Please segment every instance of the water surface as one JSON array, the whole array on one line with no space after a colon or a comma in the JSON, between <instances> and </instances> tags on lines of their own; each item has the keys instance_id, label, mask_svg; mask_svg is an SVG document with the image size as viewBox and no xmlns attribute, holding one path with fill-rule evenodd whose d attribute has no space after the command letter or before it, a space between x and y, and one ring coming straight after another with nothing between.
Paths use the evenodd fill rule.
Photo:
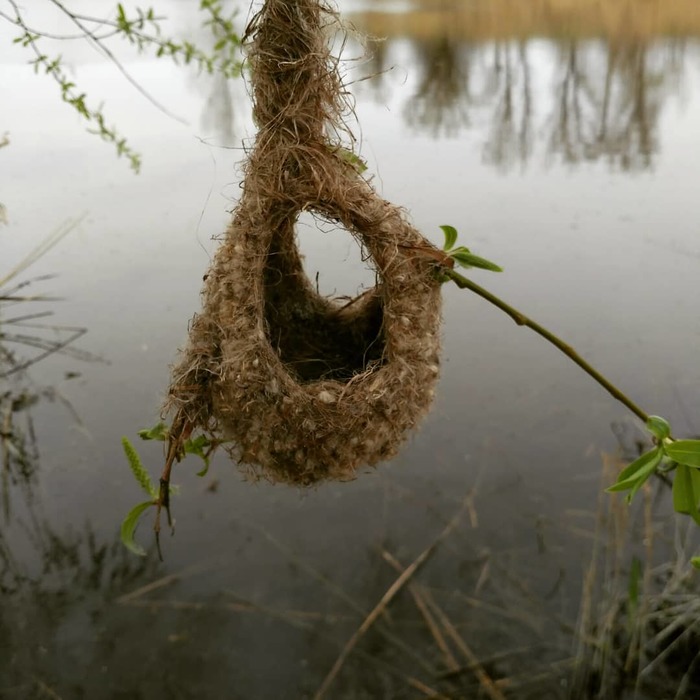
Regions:
<instances>
[{"instance_id":1,"label":"water surface","mask_svg":"<svg viewBox=\"0 0 700 700\"><path fill-rule=\"evenodd\" d=\"M177 532L164 543L165 562L131 557L118 543L118 523L140 496L121 454L120 437L156 422L169 368L199 302L200 283L237 196L242 144L254 136L245 86L183 71L161 60L124 53L124 65L155 98L186 123L171 119L145 100L112 67L82 43L59 46L78 82L143 155L143 172L136 176L57 99L56 86L26 65L27 54L4 41L0 47L0 78L7 104L0 127L12 140L0 153L0 193L10 224L1 229L0 273L68 218L85 217L77 229L26 275L58 275L31 288L64 299L36 307L55 311L55 322L89 329L79 346L104 360L91 363L56 354L32 368L30 379L0 387L1 392L55 390L31 408L38 451L29 474L10 483L10 512L0 533L0 697L125 698L310 698L352 632L397 576L380 554L386 549L407 566L440 532L468 495L470 508L420 576L480 658L525 647L489 667L496 679L567 658L578 607L600 484L601 452L617 448L610 422L627 420L625 411L565 358L485 302L455 288L445 289L444 366L434 410L394 461L359 475L357 481L304 491L243 481L235 465L218 459L204 481L193 475L199 465L178 465ZM696 14L687 9L683 26L672 12L633 16L623 33L619 18L542 20L542 2L507 15L466 15L477 3L347 3L341 7L358 28L385 40L371 45L372 57L347 65L353 88L362 151L381 195L406 207L417 226L438 243L441 223L456 225L467 246L504 266L504 274L474 273L474 279L557 332L651 412L667 416L682 434L699 431L700 389L698 292L700 144L700 47ZM399 598L383 633L372 633L338 677L331 698L422 697L406 678L428 679L443 663L408 596ZM350 293L372 279L348 235L318 232L309 222L299 230L308 271L328 293ZM190 2L160 2L178 32L205 42ZM162 458L157 446L142 449L155 475ZM33 21L52 21L34 7ZM151 543L147 525L138 539Z\"/></svg>"}]
</instances>

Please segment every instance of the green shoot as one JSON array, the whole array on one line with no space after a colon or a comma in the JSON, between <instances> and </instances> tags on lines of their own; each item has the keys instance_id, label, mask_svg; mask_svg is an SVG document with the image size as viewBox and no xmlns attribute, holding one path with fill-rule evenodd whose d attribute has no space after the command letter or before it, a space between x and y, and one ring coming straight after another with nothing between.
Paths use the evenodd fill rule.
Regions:
<instances>
[{"instance_id":1,"label":"green shoot","mask_svg":"<svg viewBox=\"0 0 700 700\"><path fill-rule=\"evenodd\" d=\"M135 532L139 519L148 508L155 505L155 501L148 501L140 503L136 506L128 513L121 526L121 541L127 548L135 554L141 556L146 556L146 551L134 539Z\"/></svg>"},{"instance_id":2,"label":"green shoot","mask_svg":"<svg viewBox=\"0 0 700 700\"><path fill-rule=\"evenodd\" d=\"M121 526L121 541L132 552L140 556L146 556L145 550L135 542L134 536L139 519L148 508L157 504L159 493L152 481L137 451L127 438L123 436L122 444L129 466L134 477L143 490L150 496L150 500L140 503L129 511Z\"/></svg>"},{"instance_id":3,"label":"green shoot","mask_svg":"<svg viewBox=\"0 0 700 700\"><path fill-rule=\"evenodd\" d=\"M122 441L123 448L130 468L134 477L144 491L154 499L158 498L158 490L151 481L150 476L145 468L137 451L127 438L123 436Z\"/></svg>"},{"instance_id":4,"label":"green shoot","mask_svg":"<svg viewBox=\"0 0 700 700\"><path fill-rule=\"evenodd\" d=\"M679 464L677 467L673 485L673 505L676 512L692 517L695 522L700 526L700 514L698 511L698 504L700 500L700 474L697 469L694 469L684 464Z\"/></svg>"},{"instance_id":5,"label":"green shoot","mask_svg":"<svg viewBox=\"0 0 700 700\"><path fill-rule=\"evenodd\" d=\"M664 445L665 452L672 461L698 469L700 466L700 440L679 440L670 442Z\"/></svg>"},{"instance_id":6,"label":"green shoot","mask_svg":"<svg viewBox=\"0 0 700 700\"><path fill-rule=\"evenodd\" d=\"M204 434L197 437L188 439L184 444L184 450L186 454L192 454L200 457L204 463L204 467L196 475L202 477L207 474L210 463L210 456L217 444L211 442Z\"/></svg>"},{"instance_id":7,"label":"green shoot","mask_svg":"<svg viewBox=\"0 0 700 700\"><path fill-rule=\"evenodd\" d=\"M636 493L654 472L666 474L675 470L672 487L673 507L677 513L689 516L700 526L700 440L674 440L671 436L671 428L669 422L658 416L649 416L645 426L656 443L655 447L645 453L621 471L615 484L606 489L608 492L629 491L626 501L630 502ZM700 558L695 558L692 563L700 569Z\"/></svg>"},{"instance_id":8,"label":"green shoot","mask_svg":"<svg viewBox=\"0 0 700 700\"><path fill-rule=\"evenodd\" d=\"M204 468L196 474L199 476L205 476L208 471L210 461L210 457L218 442L212 442L209 438L204 435L190 438L183 443L182 448L184 453L195 455L201 458L204 463ZM150 429L143 429L138 432L139 437L143 440L152 440L165 441L169 439L170 431L167 424L160 422Z\"/></svg>"},{"instance_id":9,"label":"green shoot","mask_svg":"<svg viewBox=\"0 0 700 700\"><path fill-rule=\"evenodd\" d=\"M167 425L160 421L157 425L152 428L138 431L139 437L143 440L155 440L164 441L168 439L169 433Z\"/></svg>"},{"instance_id":10,"label":"green shoot","mask_svg":"<svg viewBox=\"0 0 700 700\"><path fill-rule=\"evenodd\" d=\"M467 269L475 268L498 272L503 272L502 268L496 264L486 259L472 253L469 248L464 246L454 247L458 237L458 232L453 226L447 225L441 225L445 238L443 249L447 254L447 256L460 266Z\"/></svg>"},{"instance_id":11,"label":"green shoot","mask_svg":"<svg viewBox=\"0 0 700 700\"><path fill-rule=\"evenodd\" d=\"M358 155L352 151L343 147L338 146L333 149L337 156L342 160L350 165L360 174L364 173L368 168L366 162Z\"/></svg>"},{"instance_id":12,"label":"green shoot","mask_svg":"<svg viewBox=\"0 0 700 700\"><path fill-rule=\"evenodd\" d=\"M629 503L633 497L650 476L654 473L664 457L663 451L659 446L642 455L621 472L616 483L605 490L609 492L625 491L630 490L627 499Z\"/></svg>"},{"instance_id":13,"label":"green shoot","mask_svg":"<svg viewBox=\"0 0 700 700\"><path fill-rule=\"evenodd\" d=\"M671 437L671 431L670 424L663 417L652 415L648 417L646 424L646 429L652 434L654 438L661 441Z\"/></svg>"},{"instance_id":14,"label":"green shoot","mask_svg":"<svg viewBox=\"0 0 700 700\"><path fill-rule=\"evenodd\" d=\"M234 27L234 14L225 15L221 0L200 0L199 8L203 15L202 25L212 33L215 42L212 51L204 51L188 41L177 41L165 35L161 23L164 18L156 16L154 10L137 8L128 12L121 3L117 4L115 14L110 17L88 17L75 13L62 3L55 3L58 8L88 42L114 64L126 80L130 83L147 99L163 112L169 114L130 74L111 49L109 39L116 36L143 53L150 50L158 57L169 57L175 64L193 65L201 72L211 74L218 73L227 78L237 78L242 73L241 40ZM59 87L61 100L75 110L88 126L87 130L113 145L118 156L124 156L133 170L138 173L141 166L141 157L115 129L108 125L101 106L92 106L85 92L81 91L71 78L61 56L50 57L45 53L43 40L54 35L43 30L28 27L20 4L12 3L14 16L1 14L3 19L15 26L20 32L13 42L31 51L35 56L29 63L34 66L35 73L41 72L52 78Z\"/></svg>"},{"instance_id":15,"label":"green shoot","mask_svg":"<svg viewBox=\"0 0 700 700\"><path fill-rule=\"evenodd\" d=\"M438 279L443 282L452 281L461 289L468 289L504 312L518 325L527 327L558 349L582 369L612 396L643 421L653 440L654 447L640 456L621 471L616 482L605 490L609 492L628 492L626 497L628 504L651 476L656 473L668 481L668 474L677 471L673 480L673 504L676 512L692 517L695 522L700 526L700 440L674 440L669 422L662 417L648 414L558 336L501 299L455 270L453 265L443 264L438 271ZM495 264L475 256L465 247L455 247L458 236L457 230L448 224L441 227L445 238L444 250L449 258L463 267L478 267L491 270L501 270ZM692 560L693 567L700 568L700 556Z\"/></svg>"},{"instance_id":16,"label":"green shoot","mask_svg":"<svg viewBox=\"0 0 700 700\"><path fill-rule=\"evenodd\" d=\"M122 445L131 471L141 488L150 496L151 500L139 504L131 509L122 523L121 530L121 541L129 550L138 555L142 556L146 554L145 550L135 542L134 536L136 528L141 517L149 506L168 507L166 498L177 490L162 478L160 483L166 490L166 496L161 500L161 489L154 485L137 451L127 437L122 437ZM211 455L221 441L213 441L203 434L185 440L177 457L178 461L182 454L190 454L198 456L204 463L204 467L196 474L201 477L205 476L209 470ZM170 437L170 429L165 423L161 422L151 428L140 430L137 434L144 440L168 441ZM156 535L159 529L156 525Z\"/></svg>"}]
</instances>

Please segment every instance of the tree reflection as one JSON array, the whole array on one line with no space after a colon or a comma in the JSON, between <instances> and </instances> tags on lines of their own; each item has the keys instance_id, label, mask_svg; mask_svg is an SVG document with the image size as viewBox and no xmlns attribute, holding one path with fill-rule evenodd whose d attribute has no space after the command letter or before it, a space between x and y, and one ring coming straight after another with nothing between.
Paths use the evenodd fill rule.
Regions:
<instances>
[{"instance_id":1,"label":"tree reflection","mask_svg":"<svg viewBox=\"0 0 700 700\"><path fill-rule=\"evenodd\" d=\"M537 44L537 52L529 39L475 43L450 37L446 32L433 40L414 39L412 57L416 65L408 70L418 75L417 86L402 112L407 124L436 138L454 137L465 128L482 129L484 162L505 170L528 164L536 153L543 153L550 163L558 161L570 165L601 161L622 170L644 170L653 166L660 149L659 124L664 103L680 93L684 68L685 40L678 38L657 42L641 39L599 42L575 39ZM377 100L387 101L387 71L375 70L371 80ZM379 61L383 69L391 49L390 42L383 43Z\"/></svg>"},{"instance_id":2,"label":"tree reflection","mask_svg":"<svg viewBox=\"0 0 700 700\"><path fill-rule=\"evenodd\" d=\"M673 75L673 67L662 66L659 70L650 69L649 48L646 44L620 46L610 46L608 53L606 75L597 136L593 150L594 157L605 154L612 163L616 162L625 170L637 170L649 167L659 147L657 126L669 76Z\"/></svg>"},{"instance_id":3,"label":"tree reflection","mask_svg":"<svg viewBox=\"0 0 700 700\"><path fill-rule=\"evenodd\" d=\"M549 155L560 156L565 162L575 164L584 160L595 161L603 158L612 166L627 170L641 170L651 167L659 150L658 127L662 105L674 86L679 67L676 51L659 56L659 52L653 52L646 42L619 44L610 43L606 48L605 69L601 77L594 81L592 68L583 65L579 44L571 42L560 52L566 56L561 76L556 87L558 98L553 116L549 146Z\"/></svg>"},{"instance_id":4,"label":"tree reflection","mask_svg":"<svg viewBox=\"0 0 700 700\"><path fill-rule=\"evenodd\" d=\"M520 42L516 45L496 43L494 53L494 65L497 69L490 74L498 76L494 97L495 105L493 109L489 134L484 145L484 158L486 162L506 169L518 163L526 163L532 152L532 133L531 118L532 114L531 75L526 42Z\"/></svg>"},{"instance_id":5,"label":"tree reflection","mask_svg":"<svg viewBox=\"0 0 700 700\"><path fill-rule=\"evenodd\" d=\"M41 401L56 398L52 389L34 389L28 376L21 374L0 395L2 422L3 521L0 535L0 698L60 697L51 685L64 677L66 656L75 656L78 648L92 650L77 664L73 676L77 681L83 669L94 663L92 643L99 635L98 626L105 600L110 600L145 578L152 578L158 565L155 558L132 557L116 535L102 542L88 522L81 531L67 529L46 514L41 491L41 475L38 442L32 419L32 410ZM81 630L78 640L71 638L71 631Z\"/></svg>"},{"instance_id":6,"label":"tree reflection","mask_svg":"<svg viewBox=\"0 0 700 700\"><path fill-rule=\"evenodd\" d=\"M550 118L551 132L549 137L548 150L551 155L559 154L566 163L576 163L586 158L594 138L594 127L596 120L596 99L585 71L581 69L578 42L573 41L567 45L558 46L557 63L559 75L555 80L554 91L555 95L553 112Z\"/></svg>"},{"instance_id":7,"label":"tree reflection","mask_svg":"<svg viewBox=\"0 0 700 700\"><path fill-rule=\"evenodd\" d=\"M54 386L38 386L31 376L32 366L56 352L83 360L94 360L93 356L70 346L85 330L36 323L37 319L43 319L49 312L6 314L5 309L48 297L24 293L31 281L17 282L14 278L47 249L45 243L0 280L0 460L0 491L2 495L0 535L0 698L60 697L51 687L52 679L61 678L67 645L69 656L88 639L98 637L96 623L105 600L114 597L144 577L153 575L157 561L130 556L115 533L106 541L101 541L88 522L81 531L69 530L56 518L46 514L38 435L32 418L39 405L46 402L59 402L68 410L67 423L79 420L68 402ZM70 628L82 630L81 642L66 643ZM9 345L39 351L27 356L10 349ZM67 372L66 379L78 375L74 372Z\"/></svg>"},{"instance_id":8,"label":"tree reflection","mask_svg":"<svg viewBox=\"0 0 700 700\"><path fill-rule=\"evenodd\" d=\"M394 68L389 59L389 49L390 43L384 39L372 38L367 39L366 48L367 57L364 66L364 73L370 77L353 86L354 92L359 94L365 87L369 88L373 100L378 103L388 103L390 96L390 92L386 78L387 74Z\"/></svg>"},{"instance_id":9,"label":"tree reflection","mask_svg":"<svg viewBox=\"0 0 700 700\"><path fill-rule=\"evenodd\" d=\"M469 125L470 85L470 51L461 52L459 44L444 34L435 40L415 43L414 50L421 74L416 92L409 100L404 111L407 123L413 127L427 130L435 137L443 135L452 136L459 132L461 128Z\"/></svg>"},{"instance_id":10,"label":"tree reflection","mask_svg":"<svg viewBox=\"0 0 700 700\"><path fill-rule=\"evenodd\" d=\"M32 406L39 400L40 395L25 388L15 388L9 387L0 393L0 468L2 476L0 488L2 492L2 516L5 526L9 525L11 516L11 501L10 490L13 485L24 490L28 496L35 481L36 466L38 459L38 451L31 411Z\"/></svg>"}]
</instances>

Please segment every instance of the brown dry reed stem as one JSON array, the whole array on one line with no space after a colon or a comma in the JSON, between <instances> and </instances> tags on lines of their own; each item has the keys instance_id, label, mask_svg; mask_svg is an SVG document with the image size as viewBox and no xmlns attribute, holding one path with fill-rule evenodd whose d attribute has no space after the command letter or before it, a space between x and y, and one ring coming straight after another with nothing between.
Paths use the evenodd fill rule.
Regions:
<instances>
[{"instance_id":1,"label":"brown dry reed stem","mask_svg":"<svg viewBox=\"0 0 700 700\"><path fill-rule=\"evenodd\" d=\"M220 603L200 602L177 600L162 600L137 598L125 602L126 606L149 609L151 612L164 609L192 611L217 610L240 613L262 614L274 619L285 623L292 627L314 633L314 637L324 642L330 646L336 645L337 641L333 636L323 633L318 626L319 620L329 623L345 621L345 617L302 611L278 610L243 601L235 603ZM416 679L406 675L403 671L382 660L376 654L365 652L358 648L355 653L366 663L399 679L415 688ZM441 698L440 694L435 694L435 698Z\"/></svg>"},{"instance_id":2,"label":"brown dry reed stem","mask_svg":"<svg viewBox=\"0 0 700 700\"><path fill-rule=\"evenodd\" d=\"M459 669L459 665L452 655L441 632L435 623L435 617L464 657L473 671L487 696L494 700L505 700L505 697L497 687L475 654L469 647L444 612L437 604L429 591L423 589L413 584L409 584L409 589L412 593L417 606L435 639L436 643L445 655L449 671L455 671ZM385 551L382 556L399 574L403 574L405 570L399 561L389 553Z\"/></svg>"},{"instance_id":3,"label":"brown dry reed stem","mask_svg":"<svg viewBox=\"0 0 700 700\"><path fill-rule=\"evenodd\" d=\"M422 693L427 697L433 700L450 700L448 697L434 690L418 679L408 676L407 681L410 686Z\"/></svg>"},{"instance_id":4,"label":"brown dry reed stem","mask_svg":"<svg viewBox=\"0 0 700 700\"><path fill-rule=\"evenodd\" d=\"M431 405L439 369L441 294L432 259L424 251L436 250L408 221L403 211L380 197L343 154L352 149L355 140L346 124L353 111L335 59L329 51L329 34L339 29L337 13L322 0L267 0L245 32L252 78L253 114L259 133L244 168L242 194L230 225L208 273L203 292L203 310L191 323L188 345L174 368L164 411L211 436L231 441L228 450L251 477L299 485L354 478L357 468L389 459ZM303 211L345 228L361 246L378 279L375 288L348 305L320 296L305 274L295 235L296 220Z\"/></svg>"},{"instance_id":5,"label":"brown dry reed stem","mask_svg":"<svg viewBox=\"0 0 700 700\"><path fill-rule=\"evenodd\" d=\"M422 616L437 646L443 655L448 672L452 673L459 670L460 666L449 647L424 598L423 589L414 583L408 584L408 590L412 596L415 604ZM399 574L403 573L404 569L400 562L389 552L383 549L382 556Z\"/></svg>"},{"instance_id":6,"label":"brown dry reed stem","mask_svg":"<svg viewBox=\"0 0 700 700\"><path fill-rule=\"evenodd\" d=\"M416 573L419 569L434 553L438 547L454 530L458 525L467 509L467 499L465 498L459 509L436 538L398 577L367 616L360 626L347 642L333 666L328 673L314 696L314 700L322 700L326 694L351 653L360 640L387 608L391 602Z\"/></svg>"},{"instance_id":7,"label":"brown dry reed stem","mask_svg":"<svg viewBox=\"0 0 700 700\"><path fill-rule=\"evenodd\" d=\"M55 690L45 683L43 680L36 676L34 676L33 679L35 683L38 690L40 691L41 695L49 698L52 700L63 700L62 696L58 694Z\"/></svg>"},{"instance_id":8,"label":"brown dry reed stem","mask_svg":"<svg viewBox=\"0 0 700 700\"><path fill-rule=\"evenodd\" d=\"M370 7L365 11L353 13L352 18L361 30L373 35L391 39L410 36L419 41L431 40L448 30L451 40L473 44L497 41L515 41L534 36L570 40L596 40L604 37L616 42L649 41L664 36L682 39L700 36L700 16L697 0L613 0L604 3L599 0L529 0L525 2L514 2L510 0L472 0L468 2L445 2L445 0L418 0L411 4L411 13L382 12L381 8Z\"/></svg>"},{"instance_id":9,"label":"brown dry reed stem","mask_svg":"<svg viewBox=\"0 0 700 700\"><path fill-rule=\"evenodd\" d=\"M254 523L246 522L245 525L254 529L258 532L272 545L287 556L294 565L322 584L337 598L341 600L364 619L367 613L365 609L344 590L324 574L319 571L287 546L276 538L264 528ZM434 675L434 669L404 641L382 625L377 627L377 631L385 640L404 653L415 664L420 667L427 673ZM390 623L388 611L384 610L381 616L386 618L385 622Z\"/></svg>"},{"instance_id":10,"label":"brown dry reed stem","mask_svg":"<svg viewBox=\"0 0 700 700\"><path fill-rule=\"evenodd\" d=\"M211 561L202 561L177 572L166 575L148 583L128 593L122 595L115 600L115 604L122 605L129 604L142 599L148 594L155 591L181 581L194 575L202 573L214 567Z\"/></svg>"},{"instance_id":11,"label":"brown dry reed stem","mask_svg":"<svg viewBox=\"0 0 700 700\"><path fill-rule=\"evenodd\" d=\"M505 697L488 674L476 655L467 644L446 615L434 600L427 590L425 594L426 601L435 614L448 635L467 661L485 692L491 700L505 700Z\"/></svg>"}]
</instances>

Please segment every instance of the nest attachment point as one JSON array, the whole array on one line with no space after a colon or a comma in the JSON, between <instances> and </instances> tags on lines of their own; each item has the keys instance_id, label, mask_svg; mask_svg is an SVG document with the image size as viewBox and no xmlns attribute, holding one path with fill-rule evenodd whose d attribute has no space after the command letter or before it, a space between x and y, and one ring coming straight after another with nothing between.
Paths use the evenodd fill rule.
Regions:
<instances>
[{"instance_id":1,"label":"nest attachment point","mask_svg":"<svg viewBox=\"0 0 700 700\"><path fill-rule=\"evenodd\" d=\"M409 222L401 209L382 199L345 156L341 135L349 135L343 124L349 108L337 65L328 48L328 31L337 25L337 14L317 0L267 0L248 30L257 138L246 165L242 195L225 237L211 265L203 292L203 311L191 323L188 344L173 372L166 408L194 427L231 442L230 453L256 476L305 486L323 479L351 479L358 467L389 459L431 404L439 369L441 295L430 244ZM294 227L302 210L343 226L356 238L376 272L376 287L343 304L319 295L304 272Z\"/></svg>"}]
</instances>

